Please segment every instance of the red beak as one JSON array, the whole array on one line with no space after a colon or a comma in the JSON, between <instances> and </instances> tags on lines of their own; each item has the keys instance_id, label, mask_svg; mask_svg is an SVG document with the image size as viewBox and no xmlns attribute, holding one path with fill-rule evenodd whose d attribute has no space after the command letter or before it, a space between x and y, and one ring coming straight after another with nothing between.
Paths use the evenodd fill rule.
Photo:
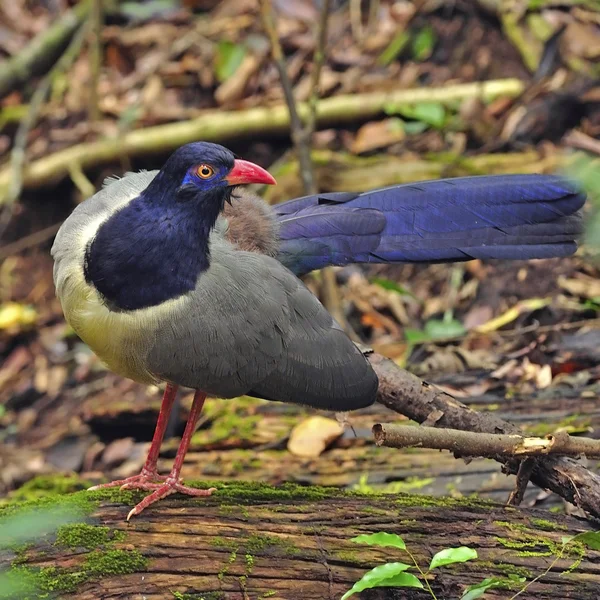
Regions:
<instances>
[{"instance_id":1,"label":"red beak","mask_svg":"<svg viewBox=\"0 0 600 600\"><path fill-rule=\"evenodd\" d=\"M261 167L251 162L239 159L235 159L233 167L225 179L229 184L231 186L243 184L260 183L271 185L275 185L276 181L270 173Z\"/></svg>"}]
</instances>

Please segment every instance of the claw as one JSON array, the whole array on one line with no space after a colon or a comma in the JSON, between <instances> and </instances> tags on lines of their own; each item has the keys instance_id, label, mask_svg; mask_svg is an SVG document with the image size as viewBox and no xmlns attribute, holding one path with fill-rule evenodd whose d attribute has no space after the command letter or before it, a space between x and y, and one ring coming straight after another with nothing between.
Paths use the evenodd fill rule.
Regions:
<instances>
[{"instance_id":1,"label":"claw","mask_svg":"<svg viewBox=\"0 0 600 600\"><path fill-rule=\"evenodd\" d=\"M144 487L139 487L136 489L153 489L154 491L137 504L127 515L127 522L134 516L140 514L144 509L158 501L174 493L179 493L196 497L206 497L211 495L218 489L214 488L204 489L193 488L185 485L171 477L167 477L163 484L145 484Z\"/></svg>"}]
</instances>

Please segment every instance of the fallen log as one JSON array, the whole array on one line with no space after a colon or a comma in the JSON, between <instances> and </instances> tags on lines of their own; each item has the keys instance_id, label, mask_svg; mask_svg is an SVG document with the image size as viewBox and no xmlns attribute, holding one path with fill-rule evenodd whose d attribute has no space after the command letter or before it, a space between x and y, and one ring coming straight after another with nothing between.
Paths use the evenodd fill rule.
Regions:
<instances>
[{"instance_id":1,"label":"fallen log","mask_svg":"<svg viewBox=\"0 0 600 600\"><path fill-rule=\"evenodd\" d=\"M381 531L401 535L419 564L426 569L433 554L446 547L469 546L479 553L476 561L436 569L427 579L438 598L459 598L467 587L489 577L500 577L510 588L493 588L484 597L507 599L538 577L519 597L543 600L571 598L597 600L600 577L600 553L577 541L566 547L561 559L562 537L592 530L587 522L534 509L516 509L476 499L444 499L407 495L359 495L328 488L306 487L289 484L276 488L254 483L216 483L218 491L211 499L169 498L127 523L124 517L140 494L110 490L72 494L0 507L1 523L59 504L65 514L76 510L76 520L51 533L38 536L28 547L0 553L0 566L9 570L4 575L4 594L9 585L29 586L12 596L21 600L56 594L61 598L84 600L139 598L150 600L173 598L216 600L300 599L307 600L339 599L367 570L385 562L410 561L402 549L355 544L350 538ZM430 597L424 590L379 588L362 594L361 598L380 599L387 598L418 599Z\"/></svg>"}]
</instances>

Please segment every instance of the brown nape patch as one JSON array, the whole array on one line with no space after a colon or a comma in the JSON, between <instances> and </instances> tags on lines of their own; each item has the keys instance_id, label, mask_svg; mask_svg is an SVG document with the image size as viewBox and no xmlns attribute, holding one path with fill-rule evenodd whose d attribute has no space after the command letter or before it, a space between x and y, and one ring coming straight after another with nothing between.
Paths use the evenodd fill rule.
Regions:
<instances>
[{"instance_id":1,"label":"brown nape patch","mask_svg":"<svg viewBox=\"0 0 600 600\"><path fill-rule=\"evenodd\" d=\"M222 213L228 222L227 239L241 250L265 254L271 256L276 256L278 249L278 225L269 205L259 197L248 192L238 190L233 194L231 205L226 204Z\"/></svg>"}]
</instances>

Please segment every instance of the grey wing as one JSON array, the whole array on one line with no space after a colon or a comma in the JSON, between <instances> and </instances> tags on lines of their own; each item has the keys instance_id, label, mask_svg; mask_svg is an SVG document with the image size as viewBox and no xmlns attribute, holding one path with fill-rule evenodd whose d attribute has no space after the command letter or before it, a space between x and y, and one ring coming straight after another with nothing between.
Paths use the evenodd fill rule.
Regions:
<instances>
[{"instance_id":1,"label":"grey wing","mask_svg":"<svg viewBox=\"0 0 600 600\"><path fill-rule=\"evenodd\" d=\"M162 379L226 398L245 394L339 411L351 410L373 404L378 384L377 377L364 357L320 303L294 275L273 258L255 253L236 251L227 243L218 243L211 250L212 259L210 268L201 276L197 287L176 317L161 325L156 337L160 344L149 350L148 369Z\"/></svg>"}]
</instances>

